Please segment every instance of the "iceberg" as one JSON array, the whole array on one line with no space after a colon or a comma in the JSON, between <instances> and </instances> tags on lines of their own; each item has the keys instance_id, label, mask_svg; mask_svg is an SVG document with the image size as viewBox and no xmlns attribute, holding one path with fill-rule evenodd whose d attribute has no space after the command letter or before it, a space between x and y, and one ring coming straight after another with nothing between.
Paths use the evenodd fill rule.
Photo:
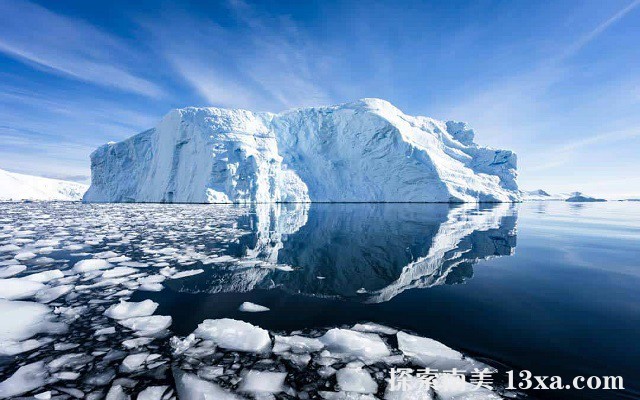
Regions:
<instances>
[{"instance_id":1,"label":"iceberg","mask_svg":"<svg viewBox=\"0 0 640 400\"><path fill-rule=\"evenodd\" d=\"M43 201L80 201L88 186L80 183L15 173L0 169L0 201L20 201L24 200Z\"/></svg>"},{"instance_id":2,"label":"iceberg","mask_svg":"<svg viewBox=\"0 0 640 400\"><path fill-rule=\"evenodd\" d=\"M592 197L584 194L580 192L574 192L564 201L571 202L606 202L606 199Z\"/></svg>"},{"instance_id":3,"label":"iceberg","mask_svg":"<svg viewBox=\"0 0 640 400\"><path fill-rule=\"evenodd\" d=\"M516 180L516 155L510 151L481 147L474 142L474 131L462 123L407 115L388 102L380 99L363 99L358 101L333 106L294 109L277 114L215 108L186 108L170 111L157 126L121 142L103 145L91 154L92 183L84 198L84 202L238 203L307 202L509 202L521 200Z\"/></svg>"}]
</instances>

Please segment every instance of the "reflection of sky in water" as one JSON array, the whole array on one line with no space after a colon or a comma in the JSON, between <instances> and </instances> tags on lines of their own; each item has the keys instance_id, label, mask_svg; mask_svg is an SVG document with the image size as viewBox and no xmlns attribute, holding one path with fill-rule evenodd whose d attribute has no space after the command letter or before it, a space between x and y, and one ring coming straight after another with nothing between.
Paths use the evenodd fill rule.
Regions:
<instances>
[{"instance_id":1,"label":"reflection of sky in water","mask_svg":"<svg viewBox=\"0 0 640 400\"><path fill-rule=\"evenodd\" d=\"M184 307L194 301L203 303L199 312L210 317L230 315L276 329L295 329L310 325L322 326L368 320L413 330L463 349L545 375L558 374L571 377L582 374L623 375L629 387L638 387L632 378L640 375L636 360L640 359L640 351L635 345L640 329L640 266L640 206L635 203L568 204L563 202L533 202L513 206L507 205L488 206L479 210L471 206L451 207L440 205L313 205L299 221L305 224L286 234L264 233L278 253L277 262L299 268L292 272L273 270L249 292L212 295L200 293L190 301L177 294L165 298ZM240 301L252 301L272 307L269 315L243 315L235 310ZM184 282L180 290L188 288L206 291L208 286L194 277ZM572 398L610 398L601 392L589 392ZM188 317L175 323L193 327ZM368 293L356 293L363 286ZM406 289L431 287L425 290Z\"/></svg>"}]
</instances>

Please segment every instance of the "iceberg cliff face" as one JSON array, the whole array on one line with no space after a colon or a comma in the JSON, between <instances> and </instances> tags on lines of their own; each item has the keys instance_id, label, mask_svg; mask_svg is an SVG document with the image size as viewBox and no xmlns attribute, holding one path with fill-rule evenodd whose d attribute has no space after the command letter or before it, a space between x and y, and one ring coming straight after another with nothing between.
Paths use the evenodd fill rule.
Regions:
<instances>
[{"instance_id":1,"label":"iceberg cliff face","mask_svg":"<svg viewBox=\"0 0 640 400\"><path fill-rule=\"evenodd\" d=\"M366 99L336 106L298 109L276 114L214 108L188 108L171 111L156 127L121 142L104 145L92 153L92 185L83 200L90 202L188 202L205 203L318 202L428 202L519 201L519 193L516 182L516 155L510 151L484 148L473 143L473 132L462 123L437 121L429 118L408 116L384 100Z\"/></svg>"}]
</instances>

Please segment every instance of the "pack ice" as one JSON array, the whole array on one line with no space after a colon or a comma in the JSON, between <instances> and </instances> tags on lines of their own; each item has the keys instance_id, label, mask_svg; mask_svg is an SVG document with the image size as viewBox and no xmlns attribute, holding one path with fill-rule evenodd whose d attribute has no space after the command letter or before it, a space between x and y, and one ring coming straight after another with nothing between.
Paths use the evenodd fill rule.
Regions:
<instances>
[{"instance_id":1,"label":"pack ice","mask_svg":"<svg viewBox=\"0 0 640 400\"><path fill-rule=\"evenodd\" d=\"M474 132L463 123L406 115L387 101L376 99L364 99L335 106L296 109L277 114L215 108L188 108L173 110L155 127L118 143L108 143L91 154L92 183L83 200L87 202L167 202L204 203L316 202L503 202L518 201L520 197L516 181L516 155L508 150L497 150L478 146L474 141Z\"/></svg>"}]
</instances>

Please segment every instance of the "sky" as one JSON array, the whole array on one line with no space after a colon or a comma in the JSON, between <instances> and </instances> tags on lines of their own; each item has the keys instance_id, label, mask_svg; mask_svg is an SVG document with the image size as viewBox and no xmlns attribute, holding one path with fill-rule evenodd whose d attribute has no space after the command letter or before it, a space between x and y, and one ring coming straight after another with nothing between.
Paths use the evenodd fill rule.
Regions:
<instances>
[{"instance_id":1,"label":"sky","mask_svg":"<svg viewBox=\"0 0 640 400\"><path fill-rule=\"evenodd\" d=\"M154 126L170 109L189 106L213 106L277 112L296 107L337 104L367 97L385 98L407 114L467 122L475 131L478 144L514 150L518 154L519 184L524 191L541 188L551 192L579 191L609 198L639 197L640 189L640 0L578 1L344 1L261 1L229 0L205 3L197 1L99 1L69 0L46 1L0 0L0 169L83 182L90 181L90 152L107 141L118 141Z\"/></svg>"}]
</instances>

